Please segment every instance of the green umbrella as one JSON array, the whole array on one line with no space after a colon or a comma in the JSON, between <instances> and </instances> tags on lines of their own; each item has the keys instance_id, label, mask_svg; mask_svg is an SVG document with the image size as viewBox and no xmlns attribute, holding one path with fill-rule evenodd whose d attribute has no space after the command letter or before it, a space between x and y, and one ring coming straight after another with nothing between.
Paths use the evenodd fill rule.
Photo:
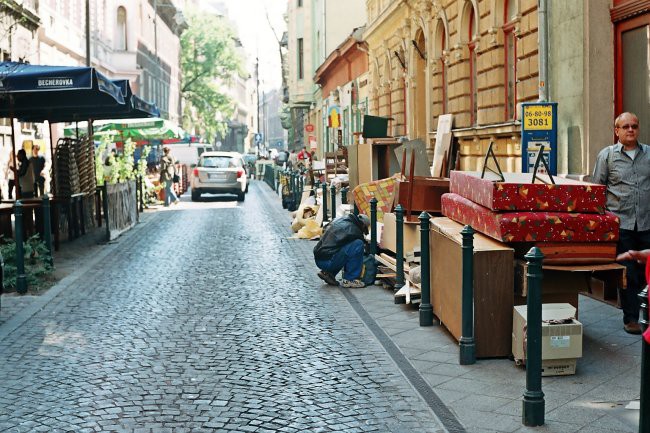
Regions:
<instances>
[{"instance_id":1,"label":"green umbrella","mask_svg":"<svg viewBox=\"0 0 650 433\"><path fill-rule=\"evenodd\" d=\"M171 122L163 119L136 119L116 122L99 122L93 123L94 135L97 138L105 136L110 136L112 141L123 141L130 137L133 141L150 140L175 139L184 138L186 134L182 129ZM70 126L65 128L64 133L65 136L76 136L76 127ZM79 130L85 132L88 128L80 127Z\"/></svg>"}]
</instances>

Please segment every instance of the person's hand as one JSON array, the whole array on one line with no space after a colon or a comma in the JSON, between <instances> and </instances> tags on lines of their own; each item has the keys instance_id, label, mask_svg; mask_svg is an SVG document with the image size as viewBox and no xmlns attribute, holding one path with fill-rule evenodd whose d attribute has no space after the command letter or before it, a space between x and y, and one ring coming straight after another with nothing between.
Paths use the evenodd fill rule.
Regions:
<instances>
[{"instance_id":1,"label":"person's hand","mask_svg":"<svg viewBox=\"0 0 650 433\"><path fill-rule=\"evenodd\" d=\"M619 254L616 258L616 261L628 261L632 260L637 262L641 264L646 263L650 254L650 248L645 250L638 251L634 250L630 250L624 253Z\"/></svg>"}]
</instances>

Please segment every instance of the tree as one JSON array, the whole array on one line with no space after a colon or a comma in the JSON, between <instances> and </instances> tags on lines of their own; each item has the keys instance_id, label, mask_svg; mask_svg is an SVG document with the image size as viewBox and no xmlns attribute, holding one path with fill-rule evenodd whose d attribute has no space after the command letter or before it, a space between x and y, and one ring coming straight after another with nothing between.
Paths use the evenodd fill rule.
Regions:
<instances>
[{"instance_id":1,"label":"tree","mask_svg":"<svg viewBox=\"0 0 650 433\"><path fill-rule=\"evenodd\" d=\"M190 10L188 17L188 28L181 36L181 59L182 81L181 92L185 102L183 113L183 126L189 130L195 129L201 131L206 139L212 142L218 133L224 134L227 128L227 123L234 111L234 105L231 99L223 90L230 82L234 74L242 74L242 61L238 54L233 30L222 17Z\"/></svg>"}]
</instances>

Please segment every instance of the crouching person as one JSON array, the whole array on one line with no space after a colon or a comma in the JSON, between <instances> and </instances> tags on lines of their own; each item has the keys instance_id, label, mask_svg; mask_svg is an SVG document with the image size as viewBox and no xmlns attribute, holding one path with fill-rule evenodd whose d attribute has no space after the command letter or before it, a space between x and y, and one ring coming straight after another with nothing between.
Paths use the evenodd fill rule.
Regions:
<instances>
[{"instance_id":1,"label":"crouching person","mask_svg":"<svg viewBox=\"0 0 650 433\"><path fill-rule=\"evenodd\" d=\"M327 226L319 241L313 251L316 264L321 270L317 275L328 284L336 286L339 284L335 277L343 268L343 278L341 282L342 286L348 288L358 288L365 287L365 283L361 279L363 264L365 244L365 235L368 231L370 224L370 219L365 215L358 215L351 214L337 218Z\"/></svg>"}]
</instances>

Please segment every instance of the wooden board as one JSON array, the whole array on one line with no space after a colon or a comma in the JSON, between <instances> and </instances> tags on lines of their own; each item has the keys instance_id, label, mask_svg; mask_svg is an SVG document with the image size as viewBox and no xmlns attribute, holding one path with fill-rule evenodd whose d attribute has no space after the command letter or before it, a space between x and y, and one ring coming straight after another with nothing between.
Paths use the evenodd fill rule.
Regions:
<instances>
[{"instance_id":1,"label":"wooden board","mask_svg":"<svg viewBox=\"0 0 650 433\"><path fill-rule=\"evenodd\" d=\"M438 117L438 125L436 131L436 135L433 162L431 169L431 175L435 177L443 177L442 169L445 155L449 155L449 151L451 146L451 131L453 120L453 114L445 114Z\"/></svg>"},{"instance_id":2,"label":"wooden board","mask_svg":"<svg viewBox=\"0 0 650 433\"><path fill-rule=\"evenodd\" d=\"M401 172L408 178L410 175L411 159L412 151L415 151L414 176L420 176L424 177L429 176L430 170L426 148L426 144L420 139L413 140L404 142L401 146L395 148L394 152L400 165ZM401 166L403 159L403 154L406 150L406 159L405 166Z\"/></svg>"}]
</instances>

